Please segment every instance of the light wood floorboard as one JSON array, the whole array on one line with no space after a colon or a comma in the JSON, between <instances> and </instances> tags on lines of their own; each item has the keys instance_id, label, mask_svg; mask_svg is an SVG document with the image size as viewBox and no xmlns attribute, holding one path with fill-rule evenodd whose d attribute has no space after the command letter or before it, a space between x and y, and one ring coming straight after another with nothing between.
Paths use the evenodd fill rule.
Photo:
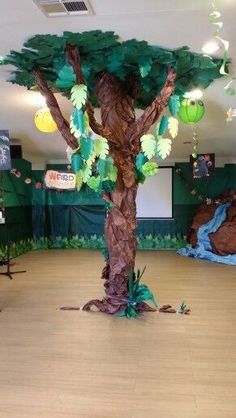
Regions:
<instances>
[{"instance_id":1,"label":"light wood floorboard","mask_svg":"<svg viewBox=\"0 0 236 418\"><path fill-rule=\"evenodd\" d=\"M52 250L28 253L16 259L16 269L27 268L27 273L16 275L12 281L0 276L0 384L0 418L156 418L236 418L236 268L178 256L173 251L139 251L137 258L137 267L148 266L143 280L151 287L160 304L169 303L176 307L184 300L192 310L191 316L149 313L135 320L110 317L97 313L58 311L58 307L66 305L82 305L93 297L103 297L102 282L99 278L103 262L100 252L85 250Z\"/></svg>"}]
</instances>

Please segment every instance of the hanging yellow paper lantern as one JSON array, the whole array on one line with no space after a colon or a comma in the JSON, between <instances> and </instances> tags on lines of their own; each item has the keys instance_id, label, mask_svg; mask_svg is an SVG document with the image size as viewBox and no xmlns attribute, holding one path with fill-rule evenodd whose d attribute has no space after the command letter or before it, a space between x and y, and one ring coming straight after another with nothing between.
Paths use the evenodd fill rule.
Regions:
<instances>
[{"instance_id":1,"label":"hanging yellow paper lantern","mask_svg":"<svg viewBox=\"0 0 236 418\"><path fill-rule=\"evenodd\" d=\"M35 120L35 124L39 131L47 133L52 133L56 131L57 130L57 126L54 120L51 115L50 111L48 108L45 108L41 109L36 112L34 122Z\"/></svg>"}]
</instances>

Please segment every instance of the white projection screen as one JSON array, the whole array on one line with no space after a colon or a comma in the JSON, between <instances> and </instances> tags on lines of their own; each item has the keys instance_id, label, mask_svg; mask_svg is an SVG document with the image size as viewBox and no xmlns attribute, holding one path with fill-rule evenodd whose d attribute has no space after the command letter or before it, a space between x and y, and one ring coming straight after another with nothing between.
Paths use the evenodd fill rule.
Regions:
<instances>
[{"instance_id":1,"label":"white projection screen","mask_svg":"<svg viewBox=\"0 0 236 418\"><path fill-rule=\"evenodd\" d=\"M173 171L172 167L161 167L158 172L155 176L151 176L146 180L144 184L139 184L139 186L136 200L137 208L137 218L173 218Z\"/></svg>"}]
</instances>

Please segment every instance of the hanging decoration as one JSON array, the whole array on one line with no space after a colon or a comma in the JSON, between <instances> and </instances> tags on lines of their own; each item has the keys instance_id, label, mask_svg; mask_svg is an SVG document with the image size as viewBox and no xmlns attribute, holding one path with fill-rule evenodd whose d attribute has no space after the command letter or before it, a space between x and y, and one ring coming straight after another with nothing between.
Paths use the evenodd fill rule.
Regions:
<instances>
[{"instance_id":1,"label":"hanging decoration","mask_svg":"<svg viewBox=\"0 0 236 418\"><path fill-rule=\"evenodd\" d=\"M41 181L36 181L28 176L25 176L22 172L15 168L10 169L10 174L14 175L16 178L20 178L24 183L28 185L32 185L35 189L40 190L49 191L54 188L58 192L71 191L75 191L75 175L71 171L71 166L69 165L67 166L68 172L63 173L51 170L46 171L45 175L43 176L45 179L45 186ZM1 198L0 200L0 207L1 205Z\"/></svg>"},{"instance_id":2,"label":"hanging decoration","mask_svg":"<svg viewBox=\"0 0 236 418\"><path fill-rule=\"evenodd\" d=\"M197 154L194 159L191 155L190 159L190 163L192 167L192 174L193 178L198 178L209 177L212 173L214 168L215 162L215 154L211 153L207 153L209 154Z\"/></svg>"},{"instance_id":3,"label":"hanging decoration","mask_svg":"<svg viewBox=\"0 0 236 418\"><path fill-rule=\"evenodd\" d=\"M201 100L184 98L180 103L180 107L178 111L178 116L181 121L186 124L194 124L198 122L203 118L205 111L205 107L202 101Z\"/></svg>"},{"instance_id":4,"label":"hanging decoration","mask_svg":"<svg viewBox=\"0 0 236 418\"><path fill-rule=\"evenodd\" d=\"M217 8L213 0L212 2L212 6L213 10L210 14L209 16L210 18L210 22L214 25L215 29L213 36L215 37L216 41L218 41L222 44L224 51L223 61L219 71L221 75L228 75L228 72L226 71L227 59L227 53L229 49L229 41L222 39L220 35L220 32L223 26L223 22L218 19L221 18L221 14Z\"/></svg>"},{"instance_id":5,"label":"hanging decoration","mask_svg":"<svg viewBox=\"0 0 236 418\"><path fill-rule=\"evenodd\" d=\"M226 120L227 122L231 122L232 121L235 116L236 118L236 109L231 108L225 113L227 114L227 118Z\"/></svg>"},{"instance_id":6,"label":"hanging decoration","mask_svg":"<svg viewBox=\"0 0 236 418\"><path fill-rule=\"evenodd\" d=\"M3 189L0 188L0 224L4 224L5 222L5 216L4 199L4 193ZM2 177L3 175L1 171L0 173L0 185L3 184Z\"/></svg>"},{"instance_id":7,"label":"hanging decoration","mask_svg":"<svg viewBox=\"0 0 236 418\"><path fill-rule=\"evenodd\" d=\"M36 112L34 122L35 120L35 124L38 130L45 133L52 133L56 131L57 130L57 126L54 120L51 115L50 111L48 108L45 108L41 109Z\"/></svg>"},{"instance_id":8,"label":"hanging decoration","mask_svg":"<svg viewBox=\"0 0 236 418\"><path fill-rule=\"evenodd\" d=\"M199 142L198 140L196 131L194 131L193 134L193 151L191 155L193 159L196 159L197 157L197 149Z\"/></svg>"},{"instance_id":9,"label":"hanging decoration","mask_svg":"<svg viewBox=\"0 0 236 418\"><path fill-rule=\"evenodd\" d=\"M236 91L236 90L232 85L236 78L235 76L231 76L227 70L228 53L229 47L229 41L221 38L220 33L221 30L223 26L223 21L218 19L222 18L221 17L221 14L217 8L215 3L216 2L212 1L212 7L213 9L209 16L210 17L210 21L214 27L214 31L213 36L215 38L216 42L220 42L223 48L224 53L223 60L222 64L219 71L221 75L225 75L229 77L229 81L224 88L226 94L230 95L231 96L235 95ZM232 117L228 115L232 112L230 108L227 112L227 117L226 121L231 123L232 119Z\"/></svg>"},{"instance_id":10,"label":"hanging decoration","mask_svg":"<svg viewBox=\"0 0 236 418\"><path fill-rule=\"evenodd\" d=\"M13 168L10 170L10 174L14 175L17 178L22 178L25 184L29 185L31 184L37 189L41 189L43 186L44 185L40 182L36 182L31 178L27 176L23 176L25 175L20 171L15 168Z\"/></svg>"},{"instance_id":11,"label":"hanging decoration","mask_svg":"<svg viewBox=\"0 0 236 418\"><path fill-rule=\"evenodd\" d=\"M224 197L223 198L219 196L213 199L208 196L205 195L197 190L190 181L187 180L184 175L181 168L177 165L176 165L175 169L175 173L177 174L186 190L188 190L191 195L194 196L201 202L208 205L213 204L220 204L226 202L235 200L235 194Z\"/></svg>"}]
</instances>

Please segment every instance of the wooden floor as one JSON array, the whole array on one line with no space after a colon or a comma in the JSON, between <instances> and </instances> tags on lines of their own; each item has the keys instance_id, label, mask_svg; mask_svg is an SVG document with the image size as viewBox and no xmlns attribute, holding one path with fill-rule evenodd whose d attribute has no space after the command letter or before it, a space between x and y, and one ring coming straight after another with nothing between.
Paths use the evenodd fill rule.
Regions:
<instances>
[{"instance_id":1,"label":"wooden floor","mask_svg":"<svg viewBox=\"0 0 236 418\"><path fill-rule=\"evenodd\" d=\"M156 251L138 252L137 267L147 266L144 280L154 292L160 304L170 303L177 307L184 299L192 310L192 315L184 317L174 314L149 313L137 320L110 317L97 313L57 311L58 307L65 305L83 305L89 298L102 296L103 290L99 275L103 262L100 252L85 250L52 250L30 253L16 259L16 269L27 268L27 273L16 275L12 281L0 275L0 386L0 418L7 418L189 418L236 418L236 268L178 256L174 252Z\"/></svg>"}]
</instances>

